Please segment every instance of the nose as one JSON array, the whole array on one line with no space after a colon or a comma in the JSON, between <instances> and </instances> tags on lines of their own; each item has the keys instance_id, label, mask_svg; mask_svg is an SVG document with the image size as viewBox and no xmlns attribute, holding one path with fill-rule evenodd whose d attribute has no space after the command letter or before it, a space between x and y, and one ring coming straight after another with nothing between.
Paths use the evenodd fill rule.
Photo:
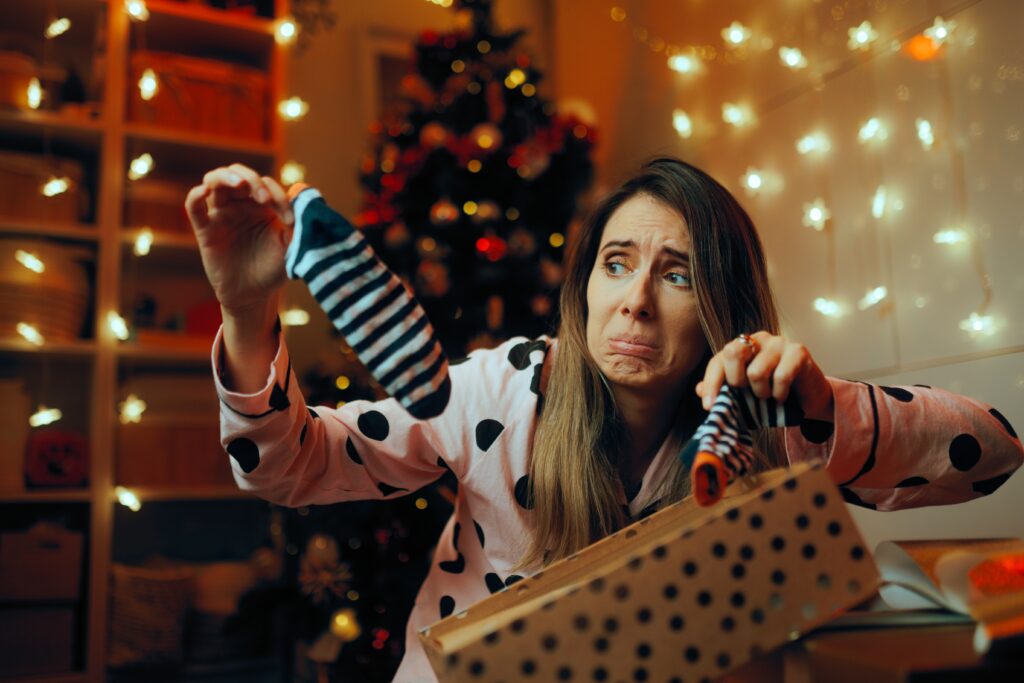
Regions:
<instances>
[{"instance_id":1,"label":"nose","mask_svg":"<svg viewBox=\"0 0 1024 683\"><path fill-rule=\"evenodd\" d=\"M625 315L647 320L653 318L655 312L654 299L652 291L652 279L649 272L639 272L630 283L623 299L620 310Z\"/></svg>"}]
</instances>

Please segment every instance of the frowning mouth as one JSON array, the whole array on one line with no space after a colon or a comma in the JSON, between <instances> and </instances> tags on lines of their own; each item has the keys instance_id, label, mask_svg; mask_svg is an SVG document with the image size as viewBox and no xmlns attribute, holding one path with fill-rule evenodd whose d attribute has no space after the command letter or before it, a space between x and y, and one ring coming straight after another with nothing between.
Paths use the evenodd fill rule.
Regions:
<instances>
[{"instance_id":1,"label":"frowning mouth","mask_svg":"<svg viewBox=\"0 0 1024 683\"><path fill-rule=\"evenodd\" d=\"M613 352L625 355L643 358L651 358L657 352L657 348L650 343L635 337L631 338L627 337L625 338L617 338L609 340L609 346Z\"/></svg>"}]
</instances>

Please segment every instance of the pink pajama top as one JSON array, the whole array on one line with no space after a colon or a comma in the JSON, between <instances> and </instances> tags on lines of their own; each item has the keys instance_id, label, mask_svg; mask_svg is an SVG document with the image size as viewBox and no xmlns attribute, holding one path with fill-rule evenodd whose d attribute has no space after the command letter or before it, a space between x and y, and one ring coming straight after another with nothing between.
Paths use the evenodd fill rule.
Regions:
<instances>
[{"instance_id":1,"label":"pink pajama top","mask_svg":"<svg viewBox=\"0 0 1024 683\"><path fill-rule=\"evenodd\" d=\"M511 570L526 550L531 531L528 467L540 399L546 386L545 359L557 340L514 338L493 349L473 352L465 362L451 364L451 399L442 416L424 421L413 419L395 400L351 402L340 408L306 406L290 364L283 334L264 388L255 394L232 393L221 383L221 333L217 333L212 356L220 403L221 438L240 488L287 507L401 496L434 481L450 468L459 481L455 511L443 531L406 628L406 653L394 679L399 683L436 681L416 632L446 615L462 610L519 579ZM848 502L881 510L958 503L989 494L1006 481L1024 460L1021 442L1001 413L979 401L928 387L887 387L830 378L835 400L835 423L807 420L801 426L786 428L785 443L789 462L821 458ZM690 435L677 430L668 435L644 475L640 488L627 503L634 520L655 509L668 464L677 456Z\"/></svg>"}]
</instances>

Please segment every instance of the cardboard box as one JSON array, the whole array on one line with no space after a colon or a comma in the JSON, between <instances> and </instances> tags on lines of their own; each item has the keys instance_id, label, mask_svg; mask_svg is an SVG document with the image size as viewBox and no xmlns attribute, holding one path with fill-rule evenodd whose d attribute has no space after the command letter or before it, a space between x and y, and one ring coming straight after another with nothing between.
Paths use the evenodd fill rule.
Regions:
<instances>
[{"instance_id":1,"label":"cardboard box","mask_svg":"<svg viewBox=\"0 0 1024 683\"><path fill-rule=\"evenodd\" d=\"M428 628L419 633L431 663L441 680L454 682L513 680L528 676L536 680L697 680L717 678L823 623L842 610L859 603L876 593L878 573L835 485L818 462L763 473L731 485L724 500L710 508L699 508L691 498L665 509Z\"/></svg>"},{"instance_id":2,"label":"cardboard box","mask_svg":"<svg viewBox=\"0 0 1024 683\"><path fill-rule=\"evenodd\" d=\"M52 524L40 522L24 532L7 532L0 534L0 601L61 601L74 602L79 599L82 579L83 535Z\"/></svg>"},{"instance_id":3,"label":"cardboard box","mask_svg":"<svg viewBox=\"0 0 1024 683\"><path fill-rule=\"evenodd\" d=\"M48 606L14 607L6 606L0 607L0 660L0 675L6 677L71 671L73 667L74 627L74 608L69 604Z\"/></svg>"}]
</instances>

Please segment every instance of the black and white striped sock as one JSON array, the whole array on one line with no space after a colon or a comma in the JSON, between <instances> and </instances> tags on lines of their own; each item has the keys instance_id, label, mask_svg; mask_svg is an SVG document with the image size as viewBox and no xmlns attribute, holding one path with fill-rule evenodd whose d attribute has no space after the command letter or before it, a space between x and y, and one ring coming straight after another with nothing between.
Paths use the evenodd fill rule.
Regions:
<instances>
[{"instance_id":1,"label":"black and white striped sock","mask_svg":"<svg viewBox=\"0 0 1024 683\"><path fill-rule=\"evenodd\" d=\"M749 387L735 388L723 385L704 422L700 425L684 448L680 456L687 468L691 467L698 453L709 453L721 458L732 479L753 470L754 460L751 430L766 427L798 426L803 418L803 412L796 397L792 395L783 403L772 398L764 399L757 398Z\"/></svg>"},{"instance_id":2,"label":"black and white striped sock","mask_svg":"<svg viewBox=\"0 0 1024 683\"><path fill-rule=\"evenodd\" d=\"M316 189L297 185L289 191L295 218L294 233L286 254L286 269L289 279L303 279L335 327L378 382L416 418L425 419L440 415L447 405L451 388L446 357L423 310L403 284L378 258L361 233L328 205Z\"/></svg>"}]
</instances>

